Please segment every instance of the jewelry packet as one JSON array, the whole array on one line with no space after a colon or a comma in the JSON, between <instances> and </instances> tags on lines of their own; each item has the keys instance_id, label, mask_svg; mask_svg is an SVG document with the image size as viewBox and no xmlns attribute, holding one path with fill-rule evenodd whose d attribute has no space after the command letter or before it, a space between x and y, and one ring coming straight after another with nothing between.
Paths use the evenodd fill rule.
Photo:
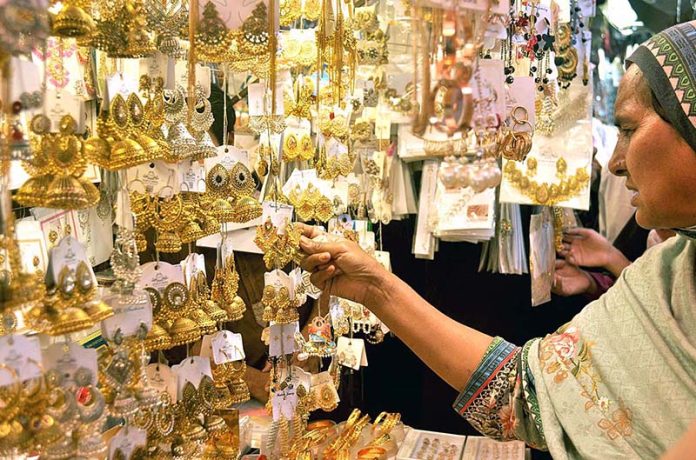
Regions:
<instances>
[{"instance_id":1,"label":"jewelry packet","mask_svg":"<svg viewBox=\"0 0 696 460\"><path fill-rule=\"evenodd\" d=\"M551 300L551 289L553 284L555 263L554 232L551 216L548 208L543 208L542 213L531 215L530 230L530 257L531 293L531 302L532 306L538 306Z\"/></svg>"},{"instance_id":2,"label":"jewelry packet","mask_svg":"<svg viewBox=\"0 0 696 460\"><path fill-rule=\"evenodd\" d=\"M171 283L178 282L184 284L184 276L180 265L174 265L164 262L149 262L141 265L142 275L140 280L138 286L142 288L147 287L152 287L161 291L162 291Z\"/></svg>"}]
</instances>

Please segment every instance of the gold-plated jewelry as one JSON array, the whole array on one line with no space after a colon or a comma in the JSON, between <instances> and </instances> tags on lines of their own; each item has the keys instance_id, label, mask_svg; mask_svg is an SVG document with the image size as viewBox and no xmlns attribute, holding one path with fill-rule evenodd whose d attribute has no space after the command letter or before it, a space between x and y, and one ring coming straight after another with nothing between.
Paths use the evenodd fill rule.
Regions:
<instances>
[{"instance_id":1,"label":"gold-plated jewelry","mask_svg":"<svg viewBox=\"0 0 696 460\"><path fill-rule=\"evenodd\" d=\"M52 21L52 34L59 37L72 38L82 38L89 37L95 30L95 25L91 17L79 6L79 2L73 0L62 3L62 7L55 16Z\"/></svg>"},{"instance_id":2,"label":"gold-plated jewelry","mask_svg":"<svg viewBox=\"0 0 696 460\"><path fill-rule=\"evenodd\" d=\"M155 243L155 247L157 251L165 253L176 253L181 251L182 245L181 239L175 231L181 224L180 220L184 211L182 198L180 194L174 194L165 198L154 197L149 203L148 214L151 220L152 225L157 231L157 239Z\"/></svg>"},{"instance_id":3,"label":"gold-plated jewelry","mask_svg":"<svg viewBox=\"0 0 696 460\"><path fill-rule=\"evenodd\" d=\"M558 182L538 182L532 178L536 173L536 159L530 156L527 160L527 171L523 173L513 161L507 161L503 169L506 179L522 193L538 204L552 206L568 200L581 193L589 183L589 176L585 168L581 167L576 169L575 174L571 176L566 176L567 164L563 158L559 158L556 165Z\"/></svg>"},{"instance_id":4,"label":"gold-plated jewelry","mask_svg":"<svg viewBox=\"0 0 696 460\"><path fill-rule=\"evenodd\" d=\"M233 36L222 21L215 5L212 1L208 1L205 5L202 14L202 18L199 22L195 38L197 56L199 60L206 62L217 63L221 63L230 59L230 51L233 41Z\"/></svg>"},{"instance_id":5,"label":"gold-plated jewelry","mask_svg":"<svg viewBox=\"0 0 696 460\"><path fill-rule=\"evenodd\" d=\"M516 106L511 110L510 117L513 124L503 138L502 144L500 148L502 155L505 159L517 161L524 161L531 150L532 146L533 130L528 120L528 114L526 108L520 106ZM522 130L520 127L527 125L529 131Z\"/></svg>"},{"instance_id":6,"label":"gold-plated jewelry","mask_svg":"<svg viewBox=\"0 0 696 460\"><path fill-rule=\"evenodd\" d=\"M248 168L241 162L237 162L232 168L230 172L230 190L232 195L237 198L244 197L251 197L256 189L256 185L252 175Z\"/></svg>"},{"instance_id":7,"label":"gold-plated jewelry","mask_svg":"<svg viewBox=\"0 0 696 460\"><path fill-rule=\"evenodd\" d=\"M320 190L310 183L303 191L298 184L289 194L288 199L294 208L298 218L303 221L316 220L322 222L326 222L334 216L334 207L332 202L322 194Z\"/></svg>"},{"instance_id":8,"label":"gold-plated jewelry","mask_svg":"<svg viewBox=\"0 0 696 460\"><path fill-rule=\"evenodd\" d=\"M201 270L198 274L198 279L197 283L199 291L198 293L199 303L210 319L216 323L221 323L229 320L228 312L223 309L220 306L216 301L212 300L211 295L204 272Z\"/></svg>"},{"instance_id":9,"label":"gold-plated jewelry","mask_svg":"<svg viewBox=\"0 0 696 460\"><path fill-rule=\"evenodd\" d=\"M258 247L264 251L264 261L268 269L281 268L288 264L291 261L299 259L300 255L299 245L300 239L302 233L300 228L291 223L287 223L283 233L279 234L278 230L269 218L263 225L257 227L257 231L255 241Z\"/></svg>"},{"instance_id":10,"label":"gold-plated jewelry","mask_svg":"<svg viewBox=\"0 0 696 460\"><path fill-rule=\"evenodd\" d=\"M199 339L201 335L200 329L196 322L188 317L191 307L188 289L181 283L175 282L168 285L162 293L163 308L163 312L172 322L169 331L172 346L177 346L193 342Z\"/></svg>"},{"instance_id":11,"label":"gold-plated jewelry","mask_svg":"<svg viewBox=\"0 0 696 460\"><path fill-rule=\"evenodd\" d=\"M293 133L289 133L284 137L283 148L282 155L283 153L283 160L288 162L296 160L299 155L299 146L297 136Z\"/></svg>"},{"instance_id":12,"label":"gold-plated jewelry","mask_svg":"<svg viewBox=\"0 0 696 460\"><path fill-rule=\"evenodd\" d=\"M216 270L211 289L211 300L215 302L223 308L224 308L228 316L228 321L236 321L241 320L246 309L246 305L241 297L237 295L239 284L239 276L236 270L234 260L234 256L230 255L224 263L220 263L216 266Z\"/></svg>"},{"instance_id":13,"label":"gold-plated jewelry","mask_svg":"<svg viewBox=\"0 0 696 460\"><path fill-rule=\"evenodd\" d=\"M301 17L302 13L302 9L301 0L280 0L279 4L280 10L280 25L284 27L288 27L292 25L295 21Z\"/></svg>"},{"instance_id":14,"label":"gold-plated jewelry","mask_svg":"<svg viewBox=\"0 0 696 460\"><path fill-rule=\"evenodd\" d=\"M266 285L263 292L262 303L264 305L263 318L264 321L273 322L280 324L289 324L299 320L299 314L297 310L299 306L296 298L290 299L290 293L287 287L283 287L277 288L271 285Z\"/></svg>"}]
</instances>

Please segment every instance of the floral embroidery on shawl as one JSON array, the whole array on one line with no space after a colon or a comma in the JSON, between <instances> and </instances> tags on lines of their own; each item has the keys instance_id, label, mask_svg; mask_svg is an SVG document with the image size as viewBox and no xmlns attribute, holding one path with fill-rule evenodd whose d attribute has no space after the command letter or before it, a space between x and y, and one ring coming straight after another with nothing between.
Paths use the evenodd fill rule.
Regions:
<instances>
[{"instance_id":1,"label":"floral embroidery on shawl","mask_svg":"<svg viewBox=\"0 0 696 460\"><path fill-rule=\"evenodd\" d=\"M613 401L600 394L601 379L595 371L592 365L592 354L593 342L583 340L577 327L568 323L560 328L556 333L548 336L541 341L539 362L542 371L553 376L553 383L560 384L570 376L574 377L583 389L580 394L586 401L584 407L586 413L593 408L598 409L605 416L596 424L611 441L621 437L628 437L632 435L632 414L629 408L625 407L623 401Z\"/></svg>"},{"instance_id":2,"label":"floral embroidery on shawl","mask_svg":"<svg viewBox=\"0 0 696 460\"><path fill-rule=\"evenodd\" d=\"M472 376L467 386L455 403L454 408L465 418L481 433L489 437L500 440L516 439L515 432L518 426L518 421L513 402L513 392L517 379L517 355L521 352L519 348L499 338L495 338L484 356L483 360Z\"/></svg>"}]
</instances>

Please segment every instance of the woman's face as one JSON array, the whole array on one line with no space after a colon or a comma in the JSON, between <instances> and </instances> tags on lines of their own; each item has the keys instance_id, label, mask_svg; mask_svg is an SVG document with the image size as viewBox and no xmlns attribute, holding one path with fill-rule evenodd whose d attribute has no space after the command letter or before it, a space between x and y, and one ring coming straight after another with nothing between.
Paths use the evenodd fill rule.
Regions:
<instances>
[{"instance_id":1,"label":"woman's face","mask_svg":"<svg viewBox=\"0 0 696 460\"><path fill-rule=\"evenodd\" d=\"M647 228L676 228L696 225L696 154L673 127L659 116L652 108L650 92L639 68L633 64L627 71L618 89L615 112L616 124L619 130L619 136L609 167L613 174L627 177L626 187L634 193L630 203L637 208L636 217L638 224Z\"/></svg>"}]
</instances>

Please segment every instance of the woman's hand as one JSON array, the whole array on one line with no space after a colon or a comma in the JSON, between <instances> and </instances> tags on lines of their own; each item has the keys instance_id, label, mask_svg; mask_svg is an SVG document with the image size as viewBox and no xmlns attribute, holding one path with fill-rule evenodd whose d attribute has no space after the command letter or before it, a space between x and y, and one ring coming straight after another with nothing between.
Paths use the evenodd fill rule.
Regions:
<instances>
[{"instance_id":1,"label":"woman's hand","mask_svg":"<svg viewBox=\"0 0 696 460\"><path fill-rule=\"evenodd\" d=\"M553 293L564 297L583 294L592 294L597 288L596 284L592 277L586 272L576 266L570 264L564 260L560 259L556 261L554 281L552 288Z\"/></svg>"},{"instance_id":2,"label":"woman's hand","mask_svg":"<svg viewBox=\"0 0 696 460\"><path fill-rule=\"evenodd\" d=\"M577 228L567 231L564 235L563 244L564 248L560 253L570 264L585 267L597 267L606 269L616 277L618 277L626 266L630 265L630 261L604 237L597 232L591 229L581 228Z\"/></svg>"},{"instance_id":3,"label":"woman's hand","mask_svg":"<svg viewBox=\"0 0 696 460\"><path fill-rule=\"evenodd\" d=\"M588 267L604 267L607 263L610 252L614 250L613 245L604 237L594 230L585 228L575 228L565 232L563 242L564 249L560 254L570 263L574 265Z\"/></svg>"},{"instance_id":4,"label":"woman's hand","mask_svg":"<svg viewBox=\"0 0 696 460\"><path fill-rule=\"evenodd\" d=\"M314 285L332 295L355 301L368 307L375 305L383 297L382 292L389 279L390 273L386 270L373 258L363 251L358 244L344 239L336 242L319 242L311 240L320 234L316 227L303 226L303 236L301 242L301 248L307 255L301 265L303 269L311 273L311 280Z\"/></svg>"}]
</instances>

